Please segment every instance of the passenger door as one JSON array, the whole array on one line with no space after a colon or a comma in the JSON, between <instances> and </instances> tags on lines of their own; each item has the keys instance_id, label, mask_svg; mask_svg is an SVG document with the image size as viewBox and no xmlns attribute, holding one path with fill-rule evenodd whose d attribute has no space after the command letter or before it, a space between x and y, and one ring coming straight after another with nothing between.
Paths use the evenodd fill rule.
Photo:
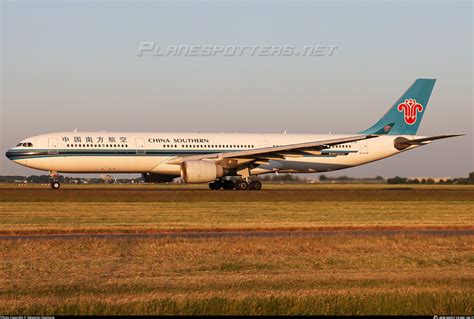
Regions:
<instances>
[{"instance_id":1,"label":"passenger door","mask_svg":"<svg viewBox=\"0 0 474 319\"><path fill-rule=\"evenodd\" d=\"M270 143L267 137L268 136L264 136L264 143L263 147L270 147Z\"/></svg>"},{"instance_id":2,"label":"passenger door","mask_svg":"<svg viewBox=\"0 0 474 319\"><path fill-rule=\"evenodd\" d=\"M359 153L362 154L368 154L368 145L367 140L361 140L363 141L359 141L358 143L360 146Z\"/></svg>"},{"instance_id":3,"label":"passenger door","mask_svg":"<svg viewBox=\"0 0 474 319\"><path fill-rule=\"evenodd\" d=\"M139 155L145 155L145 148L144 139L142 138L137 138L135 139L136 145L136 154Z\"/></svg>"},{"instance_id":4,"label":"passenger door","mask_svg":"<svg viewBox=\"0 0 474 319\"><path fill-rule=\"evenodd\" d=\"M48 141L48 154L58 154L58 139L56 138L49 138Z\"/></svg>"}]
</instances>

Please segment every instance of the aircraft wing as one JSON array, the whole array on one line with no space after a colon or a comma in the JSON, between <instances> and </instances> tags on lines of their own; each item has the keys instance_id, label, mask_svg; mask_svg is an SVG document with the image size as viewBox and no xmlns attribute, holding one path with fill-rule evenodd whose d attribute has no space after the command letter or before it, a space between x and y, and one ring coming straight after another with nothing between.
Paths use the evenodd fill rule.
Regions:
<instances>
[{"instance_id":1,"label":"aircraft wing","mask_svg":"<svg viewBox=\"0 0 474 319\"><path fill-rule=\"evenodd\" d=\"M367 134L369 135L358 135L350 137L333 139L318 141L292 144L274 147L269 147L247 150L226 152L198 155L184 156L171 159L166 163L178 165L185 161L198 160L213 160L217 162L225 163L224 167L233 167L248 162L254 162L260 160L282 159L286 157L301 157L306 154L311 155L320 155L322 151L330 146L378 137L375 135Z\"/></svg>"}]
</instances>

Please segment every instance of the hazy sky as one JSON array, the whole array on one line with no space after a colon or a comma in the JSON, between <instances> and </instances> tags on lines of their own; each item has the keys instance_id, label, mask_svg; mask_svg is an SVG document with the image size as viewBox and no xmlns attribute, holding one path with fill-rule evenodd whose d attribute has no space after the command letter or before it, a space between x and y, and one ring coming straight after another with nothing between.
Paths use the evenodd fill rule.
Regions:
<instances>
[{"instance_id":1,"label":"hazy sky","mask_svg":"<svg viewBox=\"0 0 474 319\"><path fill-rule=\"evenodd\" d=\"M473 79L472 2L415 2L387 3L367 2L253 2L153 2L73 1L51 2L1 1L1 174L36 174L41 173L9 162L4 156L5 151L23 138L47 132L78 130L253 132L324 133L354 133L369 127L386 111L416 78L425 77L438 79L418 133L426 135L468 133L466 137L436 142L417 150L371 164L335 173L357 176L464 176L473 169ZM291 45L299 48L308 45L338 45L334 56L273 56L157 57L150 54L137 55L140 41L154 41L163 48L169 45Z\"/></svg>"}]
</instances>

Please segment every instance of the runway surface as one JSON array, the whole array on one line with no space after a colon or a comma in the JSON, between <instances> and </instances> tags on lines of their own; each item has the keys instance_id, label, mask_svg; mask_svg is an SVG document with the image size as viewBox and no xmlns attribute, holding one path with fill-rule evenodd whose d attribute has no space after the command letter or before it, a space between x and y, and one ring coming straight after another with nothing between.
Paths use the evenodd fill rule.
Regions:
<instances>
[{"instance_id":1,"label":"runway surface","mask_svg":"<svg viewBox=\"0 0 474 319\"><path fill-rule=\"evenodd\" d=\"M375 230L327 230L305 231L235 231L175 232L141 233L110 233L88 234L70 233L72 234L48 234L26 235L0 235L0 240L44 240L59 239L64 240L87 239L139 239L144 238L161 239L174 238L194 239L247 237L263 238L284 237L318 237L341 236L368 236L372 237L381 236L413 235L418 236L474 236L474 229L441 229L419 230Z\"/></svg>"}]
</instances>

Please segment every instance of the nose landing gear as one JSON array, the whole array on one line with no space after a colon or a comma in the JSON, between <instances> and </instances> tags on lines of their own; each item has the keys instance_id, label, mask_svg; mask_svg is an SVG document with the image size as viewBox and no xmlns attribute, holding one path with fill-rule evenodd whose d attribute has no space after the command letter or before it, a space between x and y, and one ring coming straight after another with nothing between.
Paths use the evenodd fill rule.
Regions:
<instances>
[{"instance_id":1,"label":"nose landing gear","mask_svg":"<svg viewBox=\"0 0 474 319\"><path fill-rule=\"evenodd\" d=\"M60 187L60 183L57 181L52 181L51 184L50 183L52 189L55 190L59 189Z\"/></svg>"},{"instance_id":2,"label":"nose landing gear","mask_svg":"<svg viewBox=\"0 0 474 319\"><path fill-rule=\"evenodd\" d=\"M59 179L58 181L59 176L57 172L50 172L51 181L50 185L53 190L55 190L59 189L61 185L60 184Z\"/></svg>"}]
</instances>

